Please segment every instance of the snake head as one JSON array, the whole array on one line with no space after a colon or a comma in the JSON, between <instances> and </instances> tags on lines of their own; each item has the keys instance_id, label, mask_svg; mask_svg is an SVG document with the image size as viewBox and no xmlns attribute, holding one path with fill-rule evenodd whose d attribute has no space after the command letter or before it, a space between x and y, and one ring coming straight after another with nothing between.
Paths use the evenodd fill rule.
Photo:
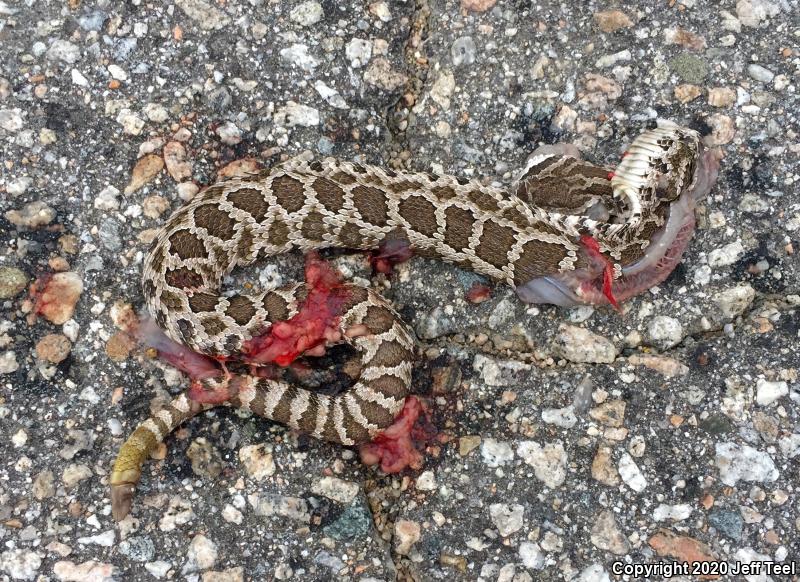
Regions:
<instances>
[{"instance_id":1,"label":"snake head","mask_svg":"<svg viewBox=\"0 0 800 582\"><path fill-rule=\"evenodd\" d=\"M611 179L614 198L621 210L618 217L626 223L624 227L635 228L643 218L663 210L667 219L665 224L649 237L649 243L639 258L621 266L621 276L609 282L606 271L599 260L592 261L591 250L588 257L589 267L570 271L563 271L535 278L515 288L521 300L528 303L549 303L564 306L584 304L605 304L623 301L664 281L679 262L694 230L694 209L697 201L705 197L713 186L718 176L721 151L705 148L698 133L688 129L670 127L647 131L632 143ZM605 226L599 223L598 230Z\"/></svg>"},{"instance_id":2,"label":"snake head","mask_svg":"<svg viewBox=\"0 0 800 582\"><path fill-rule=\"evenodd\" d=\"M699 133L690 129L670 126L658 128L644 132L633 141L623 156L611 179L613 196L622 210L622 219L633 226L645 215L659 207L679 200L684 193L691 193L695 201L706 194L716 179L719 159L716 154L709 154L702 144Z\"/></svg>"}]
</instances>

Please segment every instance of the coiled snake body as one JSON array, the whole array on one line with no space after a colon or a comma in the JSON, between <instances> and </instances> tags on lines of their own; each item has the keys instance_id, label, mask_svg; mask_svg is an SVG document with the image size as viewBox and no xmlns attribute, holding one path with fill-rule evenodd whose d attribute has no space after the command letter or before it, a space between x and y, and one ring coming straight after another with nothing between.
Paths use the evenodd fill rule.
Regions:
<instances>
[{"instance_id":1,"label":"coiled snake body","mask_svg":"<svg viewBox=\"0 0 800 582\"><path fill-rule=\"evenodd\" d=\"M410 330L381 296L366 288L339 282L313 261L307 269L307 281L257 293L221 294L218 289L224 275L263 256L331 247L370 250L388 241L403 241L418 255L439 258L513 286L523 301L564 304L617 302L658 283L674 268L692 232L694 200L708 191L716 175L716 159L702 150L697 133L672 126L648 131L637 137L614 172L579 160L573 147L547 145L533 154L511 191L449 176L401 172L329 159L312 163L291 161L251 177L234 179L212 185L171 216L159 233L143 265L143 289L148 308L168 336L197 351L221 360L235 358L257 365L274 362L284 365L301 353L315 355L322 344L346 341L354 346L361 360L361 375L351 388L332 397L259 375L197 374L196 383L211 396L200 398L181 395L166 408L138 427L121 449L111 475L113 511L117 518L125 516L146 455L183 420L217 403L242 407L320 438L348 445L367 442L392 423L409 391L414 343Z\"/></svg>"}]
</instances>

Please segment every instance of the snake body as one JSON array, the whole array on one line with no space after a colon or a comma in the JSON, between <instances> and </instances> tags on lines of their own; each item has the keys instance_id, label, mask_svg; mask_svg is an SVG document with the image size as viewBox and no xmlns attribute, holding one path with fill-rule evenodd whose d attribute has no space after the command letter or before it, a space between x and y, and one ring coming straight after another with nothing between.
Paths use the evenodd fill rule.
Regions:
<instances>
[{"instance_id":1,"label":"snake body","mask_svg":"<svg viewBox=\"0 0 800 582\"><path fill-rule=\"evenodd\" d=\"M174 213L160 230L143 264L143 290L148 308L168 336L197 351L222 360L238 358L257 364L278 360L261 339L281 335L283 327L298 326L314 308L329 312L322 333L328 341L347 341L360 353L361 375L351 388L333 397L257 375L203 378L206 388L228 391L225 404L242 407L323 439L349 445L366 442L388 426L401 409L409 389L414 345L412 333L384 299L371 290L350 284L334 283L321 291L310 281L258 292L221 295L219 289L223 276L264 256L334 247L371 250L388 240L404 240L416 254L444 260L511 285L524 301L566 305L623 299L661 281L676 264L693 227L693 200L707 191L716 176L715 159L703 153L697 132L672 126L643 132L631 145L612 176L607 169L581 161L569 147L544 147L533 154L511 190L446 175L401 172L331 159L312 162L289 161L259 174L216 183ZM164 411L140 425L122 448L111 475L115 515L126 512L146 454L180 422L208 407L181 395Z\"/></svg>"}]
</instances>

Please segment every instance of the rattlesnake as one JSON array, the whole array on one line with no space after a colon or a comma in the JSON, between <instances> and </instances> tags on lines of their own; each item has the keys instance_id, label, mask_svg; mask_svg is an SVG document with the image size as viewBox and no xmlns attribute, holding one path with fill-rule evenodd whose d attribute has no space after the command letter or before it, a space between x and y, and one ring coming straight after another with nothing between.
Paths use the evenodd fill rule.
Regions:
<instances>
[{"instance_id":1,"label":"rattlesnake","mask_svg":"<svg viewBox=\"0 0 800 582\"><path fill-rule=\"evenodd\" d=\"M523 301L565 305L617 302L658 283L675 267L694 227L694 200L708 191L716 178L717 159L703 149L696 131L674 127L647 130L633 142L615 172L581 161L569 146L545 146L533 154L511 190L445 175L400 172L330 159L312 162L293 160L258 174L213 184L172 215L159 232L143 264L143 289L148 308L169 337L219 360L239 359L257 365L274 362L284 366L301 353L318 355L326 343L349 342L360 355L361 374L352 387L332 397L267 377L223 374L218 368L195 374L192 396L182 395L138 428L121 449L111 475L113 513L118 519L128 512L131 496L147 454L183 420L217 403L242 407L320 438L348 445L364 443L391 424L403 406L410 383L414 344L412 333L386 301L370 289L342 283L314 259L307 265L307 281L256 293L221 295L217 290L225 274L262 256L332 247L369 250L391 241L403 241L415 254L439 258L511 285Z\"/></svg>"}]
</instances>

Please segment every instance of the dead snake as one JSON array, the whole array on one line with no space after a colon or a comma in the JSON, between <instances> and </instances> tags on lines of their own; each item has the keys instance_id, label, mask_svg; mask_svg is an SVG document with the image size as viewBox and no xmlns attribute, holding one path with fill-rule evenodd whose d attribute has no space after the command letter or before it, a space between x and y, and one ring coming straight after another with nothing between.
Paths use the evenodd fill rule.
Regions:
<instances>
[{"instance_id":1,"label":"dead snake","mask_svg":"<svg viewBox=\"0 0 800 582\"><path fill-rule=\"evenodd\" d=\"M215 183L174 213L160 230L143 264L143 289L148 309L169 337L217 360L240 359L255 365L276 362L284 364L301 353L314 355L324 343L349 342L360 356L361 374L351 388L331 397L283 381L247 374L222 376L212 373L198 380L204 390L221 396L201 402L184 394L138 427L122 447L110 475L113 515L120 520L128 511L145 457L182 421L218 403L244 408L322 439L348 445L367 442L393 422L409 391L414 350L413 334L382 296L360 286L333 281L318 264L307 271L307 281L261 292L222 295L218 290L224 275L263 256L333 247L372 250L388 240L404 240L415 254L438 258L511 285L523 302L568 305L621 301L663 281L678 262L694 228L694 201L706 194L716 179L717 158L703 148L697 132L673 126L646 131L632 143L614 172L580 160L574 146L545 146L534 153L510 190L452 176L404 172L329 159L313 162L289 161L257 175Z\"/></svg>"}]
</instances>

